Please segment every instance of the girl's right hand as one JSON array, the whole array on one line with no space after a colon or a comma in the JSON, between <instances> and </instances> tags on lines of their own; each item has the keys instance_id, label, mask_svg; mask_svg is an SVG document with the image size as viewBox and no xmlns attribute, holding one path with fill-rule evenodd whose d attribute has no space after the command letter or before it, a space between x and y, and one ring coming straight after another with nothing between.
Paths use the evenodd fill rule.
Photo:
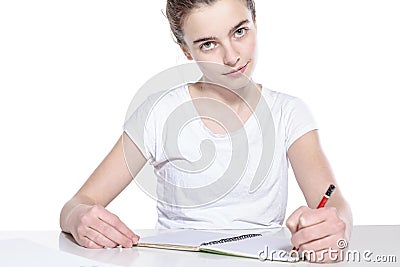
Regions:
<instances>
[{"instance_id":1,"label":"girl's right hand","mask_svg":"<svg viewBox=\"0 0 400 267\"><path fill-rule=\"evenodd\" d=\"M78 204L70 213L70 217L68 220L69 230L79 245L89 248L113 248L119 246L129 248L136 244L140 237L132 231L114 214L110 212L100 205L94 205Z\"/></svg>"}]
</instances>

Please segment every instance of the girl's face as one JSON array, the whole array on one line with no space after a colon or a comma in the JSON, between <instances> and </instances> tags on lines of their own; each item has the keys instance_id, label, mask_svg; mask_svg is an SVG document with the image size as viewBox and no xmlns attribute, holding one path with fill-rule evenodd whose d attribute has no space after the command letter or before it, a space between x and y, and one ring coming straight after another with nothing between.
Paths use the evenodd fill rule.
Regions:
<instances>
[{"instance_id":1,"label":"girl's face","mask_svg":"<svg viewBox=\"0 0 400 267\"><path fill-rule=\"evenodd\" d=\"M191 11L185 19L182 27L186 44L182 49L189 60L193 59L198 62L205 76L211 81L224 84L230 84L235 83L237 87L244 84L243 78L250 77L255 66L256 54L256 25L252 18L252 14L246 6L243 0L220 0L211 5L204 5ZM209 62L218 64L206 64Z\"/></svg>"}]
</instances>

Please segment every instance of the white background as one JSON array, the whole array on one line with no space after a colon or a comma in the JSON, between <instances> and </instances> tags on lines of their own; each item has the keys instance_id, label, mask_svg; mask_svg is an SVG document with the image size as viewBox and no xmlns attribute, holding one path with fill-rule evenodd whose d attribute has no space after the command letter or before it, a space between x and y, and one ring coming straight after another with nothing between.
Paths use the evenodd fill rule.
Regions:
<instances>
[{"instance_id":1,"label":"white background","mask_svg":"<svg viewBox=\"0 0 400 267\"><path fill-rule=\"evenodd\" d=\"M58 217L63 204L74 194L109 151L121 133L126 110L133 96L143 83L162 70L185 61L177 46L171 39L167 21L161 12L165 5L166 0L136 1L43 1L0 1L0 112L1 116L0 149L0 230L58 230ZM352 207L355 224L400 224L397 200L399 192L399 121L400 107L398 99L400 87L400 2L396 0L276 1L256 0L260 55L254 79L272 89L298 96L308 104L319 123L323 147L337 176L338 183ZM156 219L155 203L132 184L108 207L133 228L153 228ZM292 174L287 215L300 205L305 203Z\"/></svg>"}]
</instances>

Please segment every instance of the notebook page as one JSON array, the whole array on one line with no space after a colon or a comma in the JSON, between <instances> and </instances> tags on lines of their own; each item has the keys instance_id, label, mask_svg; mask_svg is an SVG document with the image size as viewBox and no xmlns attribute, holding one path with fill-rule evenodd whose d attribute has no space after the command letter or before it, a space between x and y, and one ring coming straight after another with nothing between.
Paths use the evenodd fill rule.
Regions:
<instances>
[{"instance_id":1,"label":"notebook page","mask_svg":"<svg viewBox=\"0 0 400 267\"><path fill-rule=\"evenodd\" d=\"M173 245L179 247L179 246L188 247L198 247L202 243L220 239L225 238L232 237L233 233L223 233L215 232L200 230L188 229L183 230L159 234L154 236L144 237L140 238L138 245L140 246L159 245Z\"/></svg>"},{"instance_id":2,"label":"notebook page","mask_svg":"<svg viewBox=\"0 0 400 267\"><path fill-rule=\"evenodd\" d=\"M201 249L202 251L226 254L231 255L246 257L256 258L262 260L291 261L290 262L299 260L290 256L290 252L293 246L288 238L274 234L268 233L269 234L264 233L262 235L235 241L209 245L202 246Z\"/></svg>"}]
</instances>

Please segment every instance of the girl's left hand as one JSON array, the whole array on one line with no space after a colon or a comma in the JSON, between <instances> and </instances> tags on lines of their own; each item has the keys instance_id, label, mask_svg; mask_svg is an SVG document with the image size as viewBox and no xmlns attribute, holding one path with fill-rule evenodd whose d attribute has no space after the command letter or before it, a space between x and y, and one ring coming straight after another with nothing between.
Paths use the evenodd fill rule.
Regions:
<instances>
[{"instance_id":1,"label":"girl's left hand","mask_svg":"<svg viewBox=\"0 0 400 267\"><path fill-rule=\"evenodd\" d=\"M302 206L292 213L286 221L286 225L292 234L291 242L298 250L300 255L304 255L306 260L313 262L336 262L341 260L340 251L346 248L348 243L348 240L346 236L346 224L339 216L335 207L326 207L318 209L312 209L308 207Z\"/></svg>"}]
</instances>

